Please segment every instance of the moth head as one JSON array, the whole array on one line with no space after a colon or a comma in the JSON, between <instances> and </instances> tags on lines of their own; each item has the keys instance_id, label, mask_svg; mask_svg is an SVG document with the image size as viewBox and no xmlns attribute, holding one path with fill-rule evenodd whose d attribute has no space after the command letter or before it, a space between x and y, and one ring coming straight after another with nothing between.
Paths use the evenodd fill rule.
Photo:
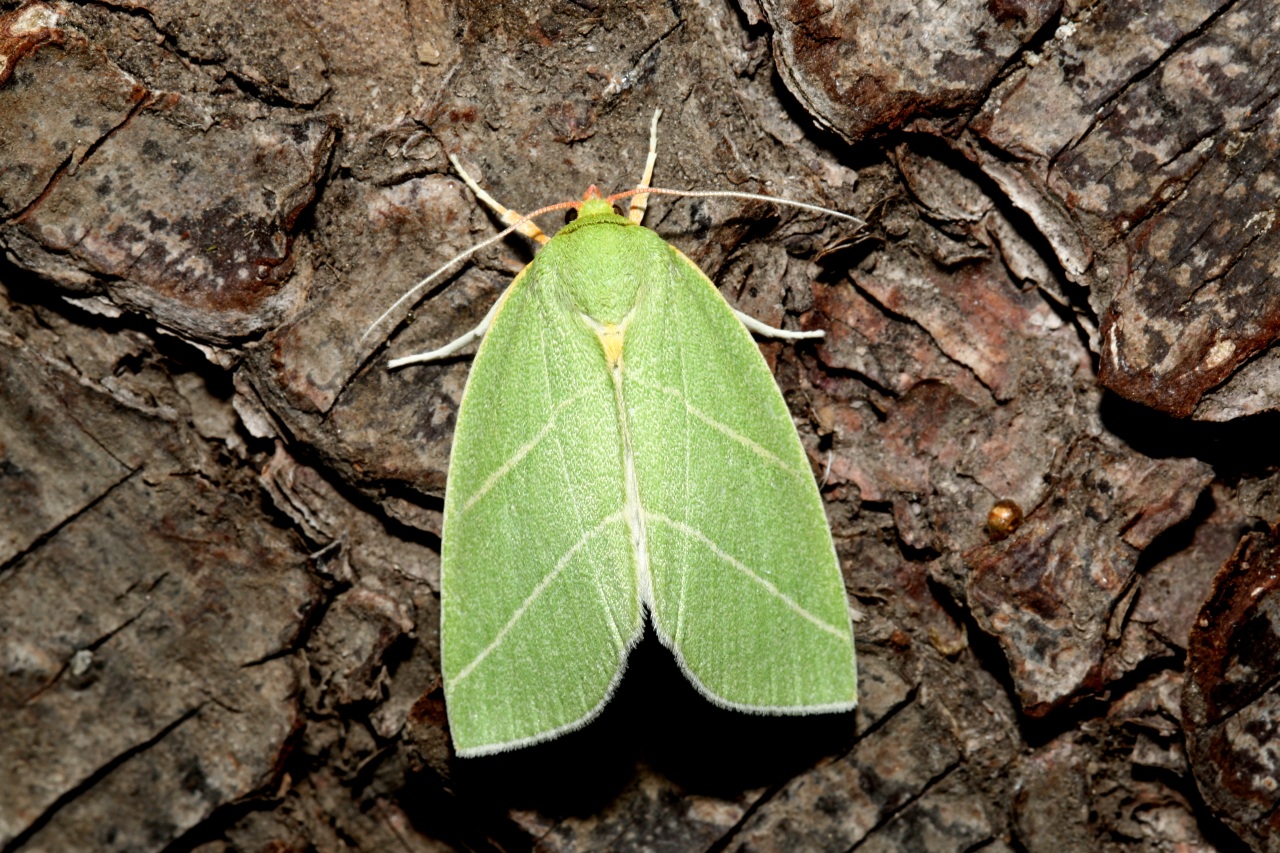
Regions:
<instances>
[{"instance_id":1,"label":"moth head","mask_svg":"<svg viewBox=\"0 0 1280 853\"><path fill-rule=\"evenodd\" d=\"M606 214L611 214L615 212L613 203L602 196L597 186L593 183L586 190L581 201L577 205L579 217Z\"/></svg>"}]
</instances>

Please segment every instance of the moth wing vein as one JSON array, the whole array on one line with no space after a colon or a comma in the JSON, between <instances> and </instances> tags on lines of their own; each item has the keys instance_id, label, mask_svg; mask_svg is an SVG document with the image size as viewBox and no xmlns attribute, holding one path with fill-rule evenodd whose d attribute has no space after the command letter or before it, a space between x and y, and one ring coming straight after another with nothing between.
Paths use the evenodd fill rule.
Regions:
<instances>
[{"instance_id":1,"label":"moth wing vein","mask_svg":"<svg viewBox=\"0 0 1280 853\"><path fill-rule=\"evenodd\" d=\"M539 582L486 647L479 652L473 660L464 667L453 677L451 686L455 688L486 658L502 644L508 634L533 604L559 576L577 552L583 548L593 538L610 525L623 519L623 513L617 512L603 519L593 528L583 534L580 538L556 563L553 569Z\"/></svg>"},{"instance_id":2,"label":"moth wing vein","mask_svg":"<svg viewBox=\"0 0 1280 853\"><path fill-rule=\"evenodd\" d=\"M530 453L539 446L556 427L559 415L564 409L580 400L584 395L579 394L566 399L555 405L548 420L531 439L521 446L504 462L492 471L476 491L467 498L459 510L459 515L465 514L524 459Z\"/></svg>"},{"instance_id":3,"label":"moth wing vein","mask_svg":"<svg viewBox=\"0 0 1280 853\"><path fill-rule=\"evenodd\" d=\"M832 625L809 611L767 579L726 551L699 530L686 524L657 513L645 513L649 519L666 525L703 543L718 557L762 587L791 610L821 630L845 641L848 635L848 630Z\"/></svg>"},{"instance_id":4,"label":"moth wing vein","mask_svg":"<svg viewBox=\"0 0 1280 853\"><path fill-rule=\"evenodd\" d=\"M772 452L752 439L705 413L688 401L683 393L679 390L665 386L652 384L633 375L634 381L646 387L672 397L679 401L688 413L733 441L786 473L799 478L812 477L812 471L798 471Z\"/></svg>"}]
</instances>

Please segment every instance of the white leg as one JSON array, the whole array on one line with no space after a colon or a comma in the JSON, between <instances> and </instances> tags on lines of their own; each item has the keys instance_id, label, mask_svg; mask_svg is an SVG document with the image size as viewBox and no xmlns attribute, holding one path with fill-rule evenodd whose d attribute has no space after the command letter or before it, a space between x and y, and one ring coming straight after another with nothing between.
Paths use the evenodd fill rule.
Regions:
<instances>
[{"instance_id":1,"label":"white leg","mask_svg":"<svg viewBox=\"0 0 1280 853\"><path fill-rule=\"evenodd\" d=\"M776 328L768 325L734 308L734 313L747 329L757 334L767 337L784 340L818 339L825 337L825 331L821 330L807 331L793 331Z\"/></svg>"},{"instance_id":2,"label":"white leg","mask_svg":"<svg viewBox=\"0 0 1280 853\"><path fill-rule=\"evenodd\" d=\"M655 110L651 124L650 144L645 167L641 180L637 188L648 188L651 184L653 170L656 162L657 124L662 112L660 108ZM649 193L638 193L632 197L629 209L628 217L635 224L641 224L646 210L649 197Z\"/></svg>"},{"instance_id":3,"label":"white leg","mask_svg":"<svg viewBox=\"0 0 1280 853\"><path fill-rule=\"evenodd\" d=\"M394 369L411 364L435 361L440 360L454 354L471 343L483 337L486 332L502 301L501 296L480 323L476 327L441 347L431 351L389 360L388 369Z\"/></svg>"},{"instance_id":4,"label":"white leg","mask_svg":"<svg viewBox=\"0 0 1280 853\"><path fill-rule=\"evenodd\" d=\"M450 154L449 159L457 172L464 182L480 200L498 214L504 224L510 226L515 226L520 233L544 246L549 238L537 225L530 220L522 220L522 215L505 207L478 185L462 167L456 157Z\"/></svg>"}]
</instances>

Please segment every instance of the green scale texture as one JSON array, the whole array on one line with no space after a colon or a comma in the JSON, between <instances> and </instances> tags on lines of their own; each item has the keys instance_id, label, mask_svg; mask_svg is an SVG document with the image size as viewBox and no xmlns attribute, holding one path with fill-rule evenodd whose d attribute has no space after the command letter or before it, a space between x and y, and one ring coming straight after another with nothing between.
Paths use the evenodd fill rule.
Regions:
<instances>
[{"instance_id":1,"label":"green scale texture","mask_svg":"<svg viewBox=\"0 0 1280 853\"><path fill-rule=\"evenodd\" d=\"M795 714L848 710L856 703L856 673L848 604L820 496L786 405L754 341L705 274L653 232L612 213L604 200L585 201L579 218L561 230L509 287L477 354L459 411L446 493L442 549L442 665L451 732L459 755L487 754L534 743L579 727L598 715L621 677L628 651L641 637L646 606L658 635L699 690L717 705L758 713ZM595 328L625 323L619 387ZM627 503L625 435L629 436L638 502ZM632 537L642 530L647 568Z\"/></svg>"}]
</instances>

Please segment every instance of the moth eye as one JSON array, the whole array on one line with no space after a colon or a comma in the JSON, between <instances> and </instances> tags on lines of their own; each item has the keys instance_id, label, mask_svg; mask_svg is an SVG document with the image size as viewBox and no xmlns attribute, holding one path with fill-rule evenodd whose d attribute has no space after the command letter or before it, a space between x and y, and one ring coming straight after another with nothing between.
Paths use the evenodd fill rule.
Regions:
<instances>
[{"instance_id":1,"label":"moth eye","mask_svg":"<svg viewBox=\"0 0 1280 853\"><path fill-rule=\"evenodd\" d=\"M1023 512L1021 508L1016 502L1007 499L996 502L989 511L987 522L987 531L992 540L997 541L1002 540L1013 534L1021 524L1023 519Z\"/></svg>"},{"instance_id":2,"label":"moth eye","mask_svg":"<svg viewBox=\"0 0 1280 853\"><path fill-rule=\"evenodd\" d=\"M571 208L566 208L564 219L566 224L578 219L579 212L577 208Z\"/></svg>"},{"instance_id":3,"label":"moth eye","mask_svg":"<svg viewBox=\"0 0 1280 853\"><path fill-rule=\"evenodd\" d=\"M621 216L625 216L626 214L621 205L617 203L612 203L612 211L617 215Z\"/></svg>"}]
</instances>

